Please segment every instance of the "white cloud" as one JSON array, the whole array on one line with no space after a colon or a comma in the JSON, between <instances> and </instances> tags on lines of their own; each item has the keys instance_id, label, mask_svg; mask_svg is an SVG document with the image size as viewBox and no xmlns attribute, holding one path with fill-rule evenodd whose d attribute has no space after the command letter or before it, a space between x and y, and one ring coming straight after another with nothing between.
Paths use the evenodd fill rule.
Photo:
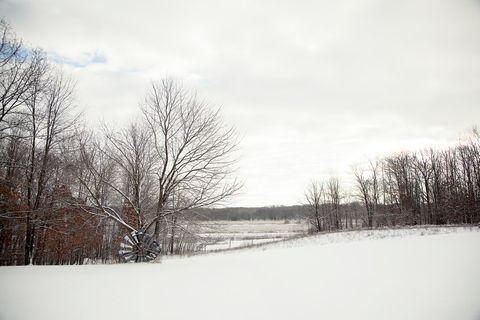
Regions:
<instances>
[{"instance_id":1,"label":"white cloud","mask_svg":"<svg viewBox=\"0 0 480 320\"><path fill-rule=\"evenodd\" d=\"M69 70L78 80L78 99L93 123L100 117L115 118L116 122L126 121L135 114L149 81L168 75L176 76L195 88L214 105L221 105L225 121L236 125L244 136L239 174L247 183L238 205L292 204L301 199L304 187L309 180L330 174L338 174L346 179L351 165L366 158L399 149L418 148L432 144L445 145L480 120L480 4L474 0L380 1L376 0L318 1L137 1L118 1L4 0L0 6L20 36L29 43L43 47Z\"/></svg>"}]
</instances>

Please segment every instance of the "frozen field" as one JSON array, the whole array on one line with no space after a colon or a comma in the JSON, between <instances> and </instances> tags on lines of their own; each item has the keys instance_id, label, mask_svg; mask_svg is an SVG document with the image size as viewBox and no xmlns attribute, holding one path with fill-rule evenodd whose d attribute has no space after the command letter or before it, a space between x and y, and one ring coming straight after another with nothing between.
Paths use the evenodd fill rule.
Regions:
<instances>
[{"instance_id":1,"label":"frozen field","mask_svg":"<svg viewBox=\"0 0 480 320\"><path fill-rule=\"evenodd\" d=\"M480 228L443 228L345 232L275 243L260 247L182 258L168 258L161 263L113 265L0 267L0 319L16 320L37 319L149 319L348 319L455 319L480 320Z\"/></svg>"},{"instance_id":2,"label":"frozen field","mask_svg":"<svg viewBox=\"0 0 480 320\"><path fill-rule=\"evenodd\" d=\"M208 243L203 250L210 251L228 249L254 245L258 244L278 241L303 235L307 232L308 227L305 222L301 221L279 220L275 221L271 220L241 220L237 221L209 221L202 224L202 230L200 234Z\"/></svg>"}]
</instances>

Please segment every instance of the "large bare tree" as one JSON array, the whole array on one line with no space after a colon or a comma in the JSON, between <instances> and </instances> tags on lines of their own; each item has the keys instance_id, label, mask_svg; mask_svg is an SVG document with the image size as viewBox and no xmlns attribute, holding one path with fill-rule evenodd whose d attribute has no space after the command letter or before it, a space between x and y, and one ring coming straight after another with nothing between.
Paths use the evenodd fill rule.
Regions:
<instances>
[{"instance_id":1,"label":"large bare tree","mask_svg":"<svg viewBox=\"0 0 480 320\"><path fill-rule=\"evenodd\" d=\"M157 180L156 210L153 218L147 223L146 228L155 225L155 234L158 239L160 231L161 222L166 216L200 207L210 206L227 200L239 190L242 185L236 180L231 177L235 160L234 155L238 142L234 128L225 126L220 117L219 110L210 108L204 101L197 98L196 94L188 90L180 83L171 79L164 79L157 83L152 83L150 90L145 99L142 109L143 115L153 138L153 145L157 160L156 164L153 169ZM173 205L172 201L175 194L180 195L183 200L180 205Z\"/></svg>"},{"instance_id":2,"label":"large bare tree","mask_svg":"<svg viewBox=\"0 0 480 320\"><path fill-rule=\"evenodd\" d=\"M210 108L204 101L197 98L196 94L188 90L179 83L170 79L166 79L152 84L142 106L143 119L122 130L104 130L105 142L103 146L97 146L95 151L84 149L83 158L89 173L95 177L92 181L100 181L119 196L135 215L136 221L132 222L114 206L102 204L96 197L94 186L83 180L82 184L91 199L92 211L117 221L129 230L142 231L153 230L157 241L164 229L170 229L170 239L175 238L175 228L180 228L179 217L184 218L192 214L196 208L212 206L226 201L240 189L241 184L232 176L236 160L235 156L238 140L234 129L225 125L219 115L219 110ZM91 156L92 152L101 154L113 162L116 167L114 177L102 175L101 165ZM172 243L169 251L173 251Z\"/></svg>"}]
</instances>

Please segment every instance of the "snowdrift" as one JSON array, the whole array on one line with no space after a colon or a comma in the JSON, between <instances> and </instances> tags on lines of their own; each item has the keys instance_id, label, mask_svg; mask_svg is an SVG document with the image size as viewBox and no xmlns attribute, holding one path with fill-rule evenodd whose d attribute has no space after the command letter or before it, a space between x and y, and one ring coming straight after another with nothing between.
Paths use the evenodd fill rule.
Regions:
<instances>
[{"instance_id":1,"label":"snowdrift","mask_svg":"<svg viewBox=\"0 0 480 320\"><path fill-rule=\"evenodd\" d=\"M0 319L18 320L37 319L149 319L341 319L480 319L480 228L431 228L418 229L348 232L318 236L272 244L263 247L184 258L165 259L162 263L109 265L0 267Z\"/></svg>"}]
</instances>

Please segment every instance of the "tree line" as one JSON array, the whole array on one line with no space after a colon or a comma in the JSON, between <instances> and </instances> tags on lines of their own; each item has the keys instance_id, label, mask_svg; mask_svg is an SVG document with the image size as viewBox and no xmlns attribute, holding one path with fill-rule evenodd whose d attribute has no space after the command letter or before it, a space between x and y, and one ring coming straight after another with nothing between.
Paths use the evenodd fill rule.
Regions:
<instances>
[{"instance_id":1,"label":"tree line","mask_svg":"<svg viewBox=\"0 0 480 320\"><path fill-rule=\"evenodd\" d=\"M218 204L227 200L238 191L241 185L233 176L237 143L236 131L223 123L218 110L212 108L194 92L184 87L180 81L165 79L151 84L140 106L139 116L125 126L117 127L103 125L95 131L87 128L75 105L75 81L51 63L43 50L25 46L5 20L0 20L0 218L0 264L63 264L82 263L89 260L117 261L120 242L126 234L139 231L151 233L166 252L172 253L193 248L196 242L195 221L197 209Z\"/></svg>"},{"instance_id":2,"label":"tree line","mask_svg":"<svg viewBox=\"0 0 480 320\"><path fill-rule=\"evenodd\" d=\"M206 208L199 210L201 217L206 220L223 220L227 221L250 220L303 220L305 214L306 208L304 205L297 205L293 206L280 206L258 207L236 207L214 208Z\"/></svg>"},{"instance_id":3,"label":"tree line","mask_svg":"<svg viewBox=\"0 0 480 320\"><path fill-rule=\"evenodd\" d=\"M355 202L344 192L340 192L339 179L333 178L325 182L313 182L306 192L305 197L308 210L306 217L313 230L318 231L359 228L387 227L413 225L472 224L480 222L480 133L474 128L468 138L454 146L443 150L430 149L414 152L402 152L379 159L369 161L368 165L354 168L353 173L356 189L353 194ZM339 206L340 202L360 203L363 210L346 210L345 207Z\"/></svg>"}]
</instances>

